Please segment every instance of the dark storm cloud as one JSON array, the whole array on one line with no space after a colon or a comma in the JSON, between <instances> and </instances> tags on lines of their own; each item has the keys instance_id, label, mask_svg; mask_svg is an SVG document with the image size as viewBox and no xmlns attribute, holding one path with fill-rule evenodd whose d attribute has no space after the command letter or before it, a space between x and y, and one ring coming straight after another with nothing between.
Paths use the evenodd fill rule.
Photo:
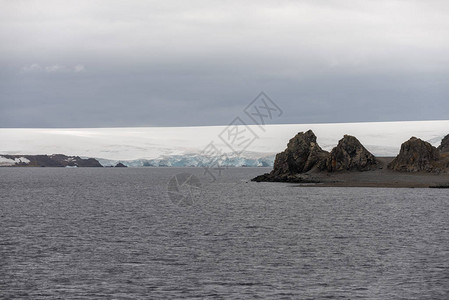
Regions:
<instances>
[{"instance_id":1,"label":"dark storm cloud","mask_svg":"<svg viewBox=\"0 0 449 300\"><path fill-rule=\"evenodd\" d=\"M285 110L281 123L340 122L361 121L447 119L449 111L449 59L447 55L449 46L449 5L442 1L352 1L256 1L243 3L236 1L70 1L3 1L0 16L0 127L77 127L213 125L229 123L263 89Z\"/></svg>"}]
</instances>

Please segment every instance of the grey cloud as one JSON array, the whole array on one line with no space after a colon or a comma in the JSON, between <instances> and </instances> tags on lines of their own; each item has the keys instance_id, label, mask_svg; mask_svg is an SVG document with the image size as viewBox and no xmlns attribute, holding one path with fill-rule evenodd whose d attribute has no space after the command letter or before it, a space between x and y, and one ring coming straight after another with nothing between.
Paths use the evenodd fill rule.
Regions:
<instances>
[{"instance_id":1,"label":"grey cloud","mask_svg":"<svg viewBox=\"0 0 449 300\"><path fill-rule=\"evenodd\" d=\"M448 112L449 46L449 4L444 1L237 1L75 1L3 2L0 16L0 127L52 127L217 125L229 123L261 90L265 91L285 109L282 123L447 119Z\"/></svg>"},{"instance_id":2,"label":"grey cloud","mask_svg":"<svg viewBox=\"0 0 449 300\"><path fill-rule=\"evenodd\" d=\"M84 65L80 65L80 64L73 66L68 66L56 64L54 65L42 66L38 64L34 63L33 64L26 66L22 67L21 70L24 73L34 73L38 72L57 73L67 73L71 72L78 73L86 71L86 69Z\"/></svg>"}]
</instances>

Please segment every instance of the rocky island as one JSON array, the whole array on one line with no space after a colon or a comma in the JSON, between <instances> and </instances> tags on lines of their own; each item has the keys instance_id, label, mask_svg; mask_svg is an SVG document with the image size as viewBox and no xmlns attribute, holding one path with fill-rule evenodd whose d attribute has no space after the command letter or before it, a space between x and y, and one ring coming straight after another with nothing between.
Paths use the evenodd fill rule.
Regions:
<instances>
[{"instance_id":1,"label":"rocky island","mask_svg":"<svg viewBox=\"0 0 449 300\"><path fill-rule=\"evenodd\" d=\"M395 157L376 157L367 150L355 136L345 135L329 153L321 148L317 142L317 136L310 130L306 132L300 132L288 142L287 147L284 151L276 155L273 170L269 173L258 176L251 181L260 182L287 182L321 186L348 186L371 187L438 187L449 186L449 134L444 138L440 146L436 148L429 143L418 138L414 137L403 143L399 154Z\"/></svg>"}]
</instances>

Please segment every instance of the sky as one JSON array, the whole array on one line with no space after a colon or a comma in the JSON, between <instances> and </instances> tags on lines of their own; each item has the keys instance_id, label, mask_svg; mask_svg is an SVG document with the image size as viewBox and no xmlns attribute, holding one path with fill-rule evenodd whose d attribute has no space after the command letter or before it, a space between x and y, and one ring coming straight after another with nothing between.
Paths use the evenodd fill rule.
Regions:
<instances>
[{"instance_id":1,"label":"sky","mask_svg":"<svg viewBox=\"0 0 449 300\"><path fill-rule=\"evenodd\" d=\"M284 113L272 122L285 124L449 119L449 2L437 0L423 1L370 0L256 1L211 0L172 1L101 0L49 1L0 0L0 128L115 127L225 125L244 112L245 107L263 90Z\"/></svg>"}]
</instances>

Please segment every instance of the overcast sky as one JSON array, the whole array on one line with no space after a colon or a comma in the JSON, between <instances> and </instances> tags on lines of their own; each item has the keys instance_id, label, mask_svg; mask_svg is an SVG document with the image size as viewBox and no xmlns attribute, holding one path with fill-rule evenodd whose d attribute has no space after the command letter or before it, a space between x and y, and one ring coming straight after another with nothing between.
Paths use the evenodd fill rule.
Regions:
<instances>
[{"instance_id":1,"label":"overcast sky","mask_svg":"<svg viewBox=\"0 0 449 300\"><path fill-rule=\"evenodd\" d=\"M232 121L260 91L265 91L285 112L275 123L304 123L449 119L449 1L436 1L409 0L405 1L383 0L237 1L171 1L115 1L111 0L97 1L22 1L0 0L0 127L94 127L224 125Z\"/></svg>"}]
</instances>

